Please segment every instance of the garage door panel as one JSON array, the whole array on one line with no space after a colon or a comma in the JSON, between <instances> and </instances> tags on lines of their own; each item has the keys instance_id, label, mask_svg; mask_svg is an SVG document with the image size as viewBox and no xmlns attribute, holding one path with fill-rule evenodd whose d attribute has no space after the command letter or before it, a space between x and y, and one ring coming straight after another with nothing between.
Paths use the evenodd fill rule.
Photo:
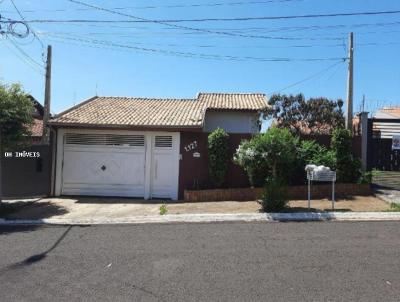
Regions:
<instances>
[{"instance_id":1,"label":"garage door panel","mask_svg":"<svg viewBox=\"0 0 400 302\"><path fill-rule=\"evenodd\" d=\"M144 152L120 152L120 150L114 150L110 149L105 151L93 150L74 151L66 150L64 157L64 183L100 184L129 184L144 185L144 166L145 157Z\"/></svg>"},{"instance_id":2,"label":"garage door panel","mask_svg":"<svg viewBox=\"0 0 400 302\"><path fill-rule=\"evenodd\" d=\"M124 147L120 146L116 147L108 146L86 146L66 145L64 152L63 181L62 193L66 195L92 195L113 196L144 197L145 151L145 147Z\"/></svg>"},{"instance_id":3,"label":"garage door panel","mask_svg":"<svg viewBox=\"0 0 400 302\"><path fill-rule=\"evenodd\" d=\"M59 136L59 143L63 148L62 156L58 162L61 169L58 176L60 180L58 194L71 195L114 196L150 198L169 198L176 199L178 195L179 155L179 133L160 132L154 133L148 132L144 133L134 132L112 132L90 131L84 133L80 131L71 131Z\"/></svg>"}]
</instances>

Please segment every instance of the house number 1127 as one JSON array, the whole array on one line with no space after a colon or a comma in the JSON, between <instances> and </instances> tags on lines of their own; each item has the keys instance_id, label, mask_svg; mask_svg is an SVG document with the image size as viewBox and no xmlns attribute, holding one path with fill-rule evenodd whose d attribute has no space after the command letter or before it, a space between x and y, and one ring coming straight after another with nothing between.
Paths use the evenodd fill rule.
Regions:
<instances>
[{"instance_id":1,"label":"house number 1127","mask_svg":"<svg viewBox=\"0 0 400 302\"><path fill-rule=\"evenodd\" d=\"M185 151L188 152L195 149L197 146L197 141L194 141L184 147Z\"/></svg>"}]
</instances>

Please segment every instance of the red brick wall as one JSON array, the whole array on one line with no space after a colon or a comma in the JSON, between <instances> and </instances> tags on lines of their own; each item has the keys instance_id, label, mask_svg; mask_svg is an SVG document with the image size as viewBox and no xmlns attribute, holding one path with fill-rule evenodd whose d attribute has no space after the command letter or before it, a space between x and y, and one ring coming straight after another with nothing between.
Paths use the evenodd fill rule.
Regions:
<instances>
[{"instance_id":1,"label":"red brick wall","mask_svg":"<svg viewBox=\"0 0 400 302\"><path fill-rule=\"evenodd\" d=\"M208 171L208 164L207 143L208 133L196 132L181 132L180 141L181 139L180 153L182 156L179 167L179 197L183 198L184 190L213 188L209 180ZM239 167L231 161L229 165L225 186L234 188L250 186L249 185L247 174ZM248 134L229 134L229 157L233 159L233 155L241 141L241 140L250 138L252 136ZM196 152L200 153L200 157L198 158L192 156ZM196 142L194 149L189 146L195 142Z\"/></svg>"},{"instance_id":2,"label":"red brick wall","mask_svg":"<svg viewBox=\"0 0 400 302\"><path fill-rule=\"evenodd\" d=\"M255 200L260 198L263 191L263 188L234 188L230 189L200 190L195 191L191 190L185 190L184 195L184 200L190 202L215 201L238 201ZM370 185L366 184L349 184L337 183L335 186L335 193L337 197L360 195L363 196L371 195L372 191ZM312 185L311 196L314 199L327 198L331 198L332 186L331 184ZM290 186L288 189L289 199L307 199L308 190L307 186Z\"/></svg>"}]
</instances>

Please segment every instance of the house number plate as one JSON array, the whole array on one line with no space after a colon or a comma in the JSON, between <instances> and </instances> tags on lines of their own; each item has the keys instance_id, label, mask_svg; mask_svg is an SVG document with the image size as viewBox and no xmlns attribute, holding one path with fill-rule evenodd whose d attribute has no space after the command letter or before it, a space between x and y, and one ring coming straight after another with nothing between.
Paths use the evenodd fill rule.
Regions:
<instances>
[{"instance_id":1,"label":"house number plate","mask_svg":"<svg viewBox=\"0 0 400 302\"><path fill-rule=\"evenodd\" d=\"M197 146L197 141L194 141L190 143L184 147L185 151L188 152L194 150Z\"/></svg>"}]
</instances>

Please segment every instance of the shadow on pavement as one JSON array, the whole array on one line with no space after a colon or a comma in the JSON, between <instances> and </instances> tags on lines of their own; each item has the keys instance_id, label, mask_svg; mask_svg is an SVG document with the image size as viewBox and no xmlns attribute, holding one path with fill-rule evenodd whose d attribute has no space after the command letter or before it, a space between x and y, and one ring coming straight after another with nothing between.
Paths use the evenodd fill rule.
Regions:
<instances>
[{"instance_id":1,"label":"shadow on pavement","mask_svg":"<svg viewBox=\"0 0 400 302\"><path fill-rule=\"evenodd\" d=\"M17 202L5 202L0 205L0 218L9 219L38 219L49 218L55 216L62 215L68 213L67 209L63 207L56 204L50 202L30 201L19 201Z\"/></svg>"},{"instance_id":2,"label":"shadow on pavement","mask_svg":"<svg viewBox=\"0 0 400 302\"><path fill-rule=\"evenodd\" d=\"M331 208L327 209L322 209L312 208L308 209L308 207L291 207L281 212L284 213L288 213L305 212L318 213L337 212L352 212L352 210L347 208L337 209L332 210Z\"/></svg>"},{"instance_id":3,"label":"shadow on pavement","mask_svg":"<svg viewBox=\"0 0 400 302\"><path fill-rule=\"evenodd\" d=\"M29 257L24 260L8 266L7 268L8 270L12 269L16 269L20 268L37 263L37 262L41 261L46 258L47 254L54 250L62 241L67 235L72 228L74 226L69 226L64 232L50 248L39 254L33 255Z\"/></svg>"},{"instance_id":4,"label":"shadow on pavement","mask_svg":"<svg viewBox=\"0 0 400 302\"><path fill-rule=\"evenodd\" d=\"M35 225L28 225L26 226L0 226L0 236L18 232L24 233L25 232L30 232L35 231L41 228L43 226Z\"/></svg>"}]
</instances>

